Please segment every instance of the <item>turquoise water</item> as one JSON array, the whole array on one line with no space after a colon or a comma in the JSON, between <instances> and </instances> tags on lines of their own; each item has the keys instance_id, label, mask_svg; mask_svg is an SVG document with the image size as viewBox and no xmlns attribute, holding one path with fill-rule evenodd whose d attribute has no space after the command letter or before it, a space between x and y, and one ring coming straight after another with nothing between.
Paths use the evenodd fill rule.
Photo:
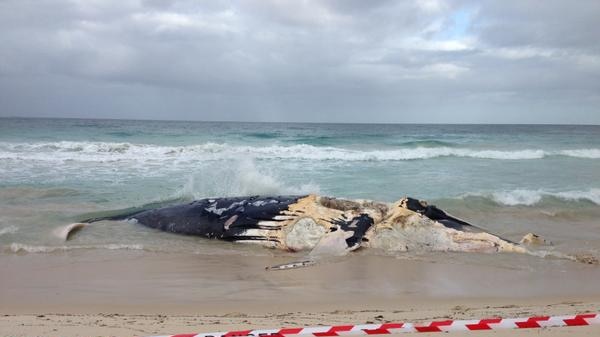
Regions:
<instances>
[{"instance_id":1,"label":"turquoise water","mask_svg":"<svg viewBox=\"0 0 600 337\"><path fill-rule=\"evenodd\" d=\"M333 196L394 201L406 195L431 200L459 214L477 220L497 218L488 224L491 228L515 235L531 227L557 233L549 223L563 229L565 223L583 223L586 230L593 231L598 224L594 217L600 204L600 126L464 125L286 124L55 119L0 119L0 243L10 252L19 251L17 244L38 247L51 247L63 245L50 239L51 230L60 224L76 220L80 214L142 205L148 203L216 196L319 193ZM71 245L130 244L144 246L156 235L152 232L113 228L120 236L117 240L110 230L104 228ZM547 221L535 221L538 214L552 217Z\"/></svg>"}]
</instances>

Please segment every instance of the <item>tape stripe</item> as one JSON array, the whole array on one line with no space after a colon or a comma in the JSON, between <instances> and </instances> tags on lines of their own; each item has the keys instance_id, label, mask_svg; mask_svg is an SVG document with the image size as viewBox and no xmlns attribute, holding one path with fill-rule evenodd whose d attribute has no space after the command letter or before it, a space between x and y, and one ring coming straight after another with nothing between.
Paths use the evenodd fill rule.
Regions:
<instances>
[{"instance_id":1,"label":"tape stripe","mask_svg":"<svg viewBox=\"0 0 600 337\"><path fill-rule=\"evenodd\" d=\"M194 334L179 334L159 337L244 337L248 336L259 337L288 337L303 336L326 337L357 335L382 335L400 333L439 332L464 331L494 330L509 329L531 329L549 327L554 327L600 325L600 313L589 313L566 316L537 316L522 318L492 318L477 320L454 320L434 321L427 324L397 323L368 324L308 327L273 329L249 330Z\"/></svg>"}]
</instances>

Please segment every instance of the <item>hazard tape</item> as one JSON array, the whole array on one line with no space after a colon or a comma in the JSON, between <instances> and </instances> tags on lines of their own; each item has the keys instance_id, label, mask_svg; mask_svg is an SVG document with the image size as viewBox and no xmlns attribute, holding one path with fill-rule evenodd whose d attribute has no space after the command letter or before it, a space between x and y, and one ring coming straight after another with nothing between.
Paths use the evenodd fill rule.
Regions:
<instances>
[{"instance_id":1,"label":"hazard tape","mask_svg":"<svg viewBox=\"0 0 600 337\"><path fill-rule=\"evenodd\" d=\"M566 327L596 325L600 325L600 314L595 313L566 316L542 316L522 318L496 318L477 320L454 320L434 321L427 324L395 323L326 326L291 328L255 330L246 330L222 332L191 334L182 334L154 337L243 337L247 336L264 337L307 336L323 337L353 335L378 335L402 333L437 332L467 331L513 329L522 329L556 327Z\"/></svg>"}]
</instances>

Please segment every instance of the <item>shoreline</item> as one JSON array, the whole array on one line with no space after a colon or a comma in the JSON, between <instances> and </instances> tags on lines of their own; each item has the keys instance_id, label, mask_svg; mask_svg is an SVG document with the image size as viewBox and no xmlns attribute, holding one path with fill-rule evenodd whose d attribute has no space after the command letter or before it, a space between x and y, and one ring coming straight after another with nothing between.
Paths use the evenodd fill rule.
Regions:
<instances>
[{"instance_id":1,"label":"shoreline","mask_svg":"<svg viewBox=\"0 0 600 337\"><path fill-rule=\"evenodd\" d=\"M478 319L494 317L514 318L544 315L567 315L594 312L600 310L600 285L593 281L600 278L600 268L596 266L516 254L444 254L403 259L359 253L322 263L312 267L283 271L264 271L265 266L291 261L289 255L207 255L118 250L110 251L92 250L38 254L0 254L0 268L5 272L0 275L0 336L57 336L148 336L250 329L393 322L421 323L433 320L456 319ZM551 328L511 331L511 336L567 336L571 334L597 336L600 332L600 326ZM476 332L485 337L496 332ZM451 333L457 337L465 334Z\"/></svg>"}]
</instances>

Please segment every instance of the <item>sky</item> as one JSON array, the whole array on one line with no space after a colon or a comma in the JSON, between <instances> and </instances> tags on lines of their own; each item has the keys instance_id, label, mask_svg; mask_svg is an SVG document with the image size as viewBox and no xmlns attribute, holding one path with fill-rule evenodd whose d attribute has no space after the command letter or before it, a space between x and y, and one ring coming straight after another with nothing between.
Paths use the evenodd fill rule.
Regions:
<instances>
[{"instance_id":1,"label":"sky","mask_svg":"<svg viewBox=\"0 0 600 337\"><path fill-rule=\"evenodd\" d=\"M528 0L471 1L417 0L400 1L376 0L247 0L243 1L141 0L0 0L0 116L33 117L54 117L297 122L458 123L519 123L600 124L600 1Z\"/></svg>"}]
</instances>

